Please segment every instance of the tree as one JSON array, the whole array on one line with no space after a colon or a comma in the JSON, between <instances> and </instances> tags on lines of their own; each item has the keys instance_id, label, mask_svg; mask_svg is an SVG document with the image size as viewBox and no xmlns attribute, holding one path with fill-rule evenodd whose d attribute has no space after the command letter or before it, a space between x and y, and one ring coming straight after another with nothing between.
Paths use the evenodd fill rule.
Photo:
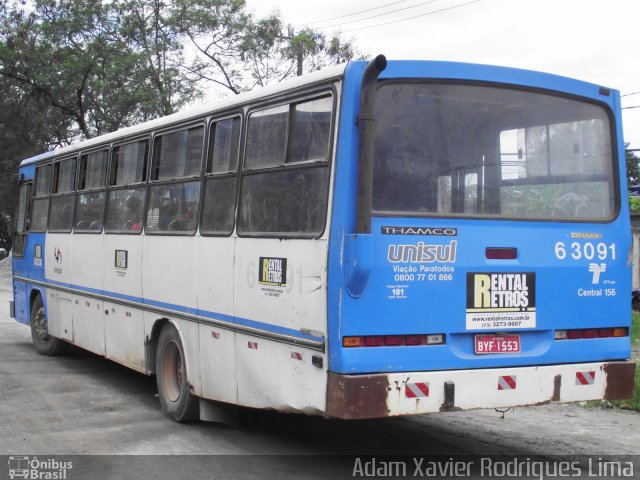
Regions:
<instances>
[{"instance_id":1,"label":"tree","mask_svg":"<svg viewBox=\"0 0 640 480\"><path fill-rule=\"evenodd\" d=\"M174 112L201 96L203 91L213 85L227 92L237 93L306 71L314 71L330 63L347 60L356 54L353 44L308 29L297 32L285 27L278 13L259 20L245 10L245 0L0 0L0 124L3 134L0 138L0 216L11 214L15 207L16 190L10 182L20 160L33 154Z\"/></svg>"},{"instance_id":2,"label":"tree","mask_svg":"<svg viewBox=\"0 0 640 480\"><path fill-rule=\"evenodd\" d=\"M342 63L361 55L351 41L343 41L339 35L328 36L312 29L307 28L297 32L290 26L286 27L278 11L263 19L256 19L244 11L244 1L237 0L228 5L219 5L225 2L213 1L215 8L211 6L212 0L180 0L181 9L176 18L195 49L198 57L190 73L195 74L201 78L236 93L246 91L294 76L315 71L332 64Z\"/></svg>"},{"instance_id":3,"label":"tree","mask_svg":"<svg viewBox=\"0 0 640 480\"><path fill-rule=\"evenodd\" d=\"M173 65L163 59L178 57L182 47L175 35L165 35L159 23L158 2L131 1L104 3L99 0L62 0L58 1L36 0L32 5L34 11L28 12L23 5L4 1L1 8L0 49L0 75L30 95L47 102L48 106L72 120L72 128L86 138L112 131L135 122L170 113L184 102L191 100L194 90L188 78L181 77Z\"/></svg>"}]
</instances>

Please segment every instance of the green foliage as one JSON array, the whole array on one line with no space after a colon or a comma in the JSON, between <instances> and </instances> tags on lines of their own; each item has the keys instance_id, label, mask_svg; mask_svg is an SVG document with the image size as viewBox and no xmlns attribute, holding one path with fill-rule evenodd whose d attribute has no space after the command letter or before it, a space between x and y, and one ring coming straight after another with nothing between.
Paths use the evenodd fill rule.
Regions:
<instances>
[{"instance_id":1,"label":"green foliage","mask_svg":"<svg viewBox=\"0 0 640 480\"><path fill-rule=\"evenodd\" d=\"M640 214L640 197L636 196L628 195L629 200L629 204L630 208L632 214Z\"/></svg>"},{"instance_id":2,"label":"green foliage","mask_svg":"<svg viewBox=\"0 0 640 480\"><path fill-rule=\"evenodd\" d=\"M627 186L634 186L640 184L640 158L633 152L628 149L629 144L627 143L625 146L626 172L627 172Z\"/></svg>"},{"instance_id":3,"label":"green foliage","mask_svg":"<svg viewBox=\"0 0 640 480\"><path fill-rule=\"evenodd\" d=\"M47 103L50 110L55 111L72 121L68 126L70 130L65 138L74 137L74 130L86 138L112 131L132 123L170 113L186 101L191 100L195 92L191 81L180 74L177 65L183 47L175 30L163 28L166 20L162 15L162 2L146 2L131 0L108 3L97 0L35 0L30 11L20 4L10 3L5 0L2 4L0 23L0 72L3 80L13 85L25 94Z\"/></svg>"},{"instance_id":4,"label":"green foliage","mask_svg":"<svg viewBox=\"0 0 640 480\"><path fill-rule=\"evenodd\" d=\"M310 30L293 33L277 13L258 20L247 12L243 0L8 0L0 0L0 150L0 216L10 214L15 206L15 189L9 183L21 159L56 146L110 132L129 125L172 113L198 98L213 86L236 94L305 71L312 71L328 64L347 60L356 54L354 47L336 37L330 38Z\"/></svg>"}]
</instances>

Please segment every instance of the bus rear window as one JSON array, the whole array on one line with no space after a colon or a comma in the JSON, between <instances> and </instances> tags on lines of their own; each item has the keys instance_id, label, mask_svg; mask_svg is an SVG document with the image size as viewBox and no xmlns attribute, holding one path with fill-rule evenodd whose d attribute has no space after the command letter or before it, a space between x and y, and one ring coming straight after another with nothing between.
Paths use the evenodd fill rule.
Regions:
<instances>
[{"instance_id":1,"label":"bus rear window","mask_svg":"<svg viewBox=\"0 0 640 480\"><path fill-rule=\"evenodd\" d=\"M610 120L604 108L591 103L546 94L487 86L415 83L386 83L379 88L377 100L373 207L377 212L437 215L482 216L522 219L573 220L605 220L614 217L616 206Z\"/></svg>"}]
</instances>

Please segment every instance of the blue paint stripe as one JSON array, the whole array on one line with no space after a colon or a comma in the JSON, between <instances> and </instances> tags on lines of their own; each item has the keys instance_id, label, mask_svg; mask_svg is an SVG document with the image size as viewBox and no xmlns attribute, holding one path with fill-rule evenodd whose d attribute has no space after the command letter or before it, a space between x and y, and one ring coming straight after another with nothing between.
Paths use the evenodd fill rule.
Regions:
<instances>
[{"instance_id":1,"label":"blue paint stripe","mask_svg":"<svg viewBox=\"0 0 640 480\"><path fill-rule=\"evenodd\" d=\"M326 337L304 334L296 330L271 324L221 313L208 311L169 303L162 302L151 299L127 295L115 292L110 292L91 288L79 285L72 284L46 279L45 282L55 285L89 293L142 304L175 311L177 313L185 313L215 320L222 321L241 326L253 328L267 332L287 335L306 340L324 342Z\"/></svg>"}]
</instances>

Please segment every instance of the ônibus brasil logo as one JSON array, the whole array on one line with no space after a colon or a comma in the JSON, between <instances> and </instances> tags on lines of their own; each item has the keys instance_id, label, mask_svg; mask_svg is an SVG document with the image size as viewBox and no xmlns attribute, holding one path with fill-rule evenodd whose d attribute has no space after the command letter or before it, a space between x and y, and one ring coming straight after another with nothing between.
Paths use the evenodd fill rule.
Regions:
<instances>
[{"instance_id":1,"label":"\u00f4nibus brasil logo","mask_svg":"<svg viewBox=\"0 0 640 480\"><path fill-rule=\"evenodd\" d=\"M41 460L37 457L21 456L9 456L8 462L9 478L12 480L17 478L45 480L66 480L68 471L73 468L72 461L61 461L51 458L45 460Z\"/></svg>"}]
</instances>

